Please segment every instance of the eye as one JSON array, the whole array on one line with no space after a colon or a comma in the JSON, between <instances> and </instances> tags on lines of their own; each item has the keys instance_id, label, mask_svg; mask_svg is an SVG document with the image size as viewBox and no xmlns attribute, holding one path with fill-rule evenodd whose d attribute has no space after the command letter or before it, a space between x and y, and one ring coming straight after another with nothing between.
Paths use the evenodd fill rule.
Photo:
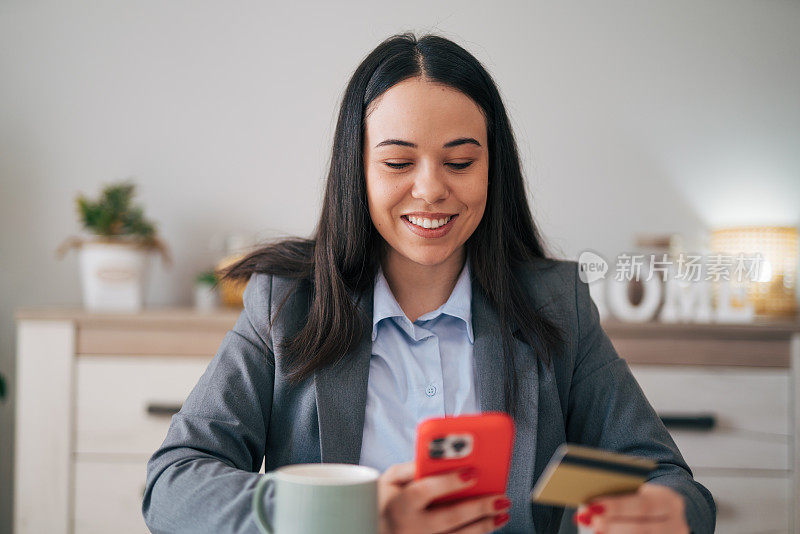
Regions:
<instances>
[{"instance_id":1,"label":"eye","mask_svg":"<svg viewBox=\"0 0 800 534\"><path fill-rule=\"evenodd\" d=\"M469 160L471 161L463 162L449 162L445 164L448 165L452 168L456 170L461 170L465 169L470 166L473 162L473 160Z\"/></svg>"},{"instance_id":2,"label":"eye","mask_svg":"<svg viewBox=\"0 0 800 534\"><path fill-rule=\"evenodd\" d=\"M388 161L383 163L393 169L401 169L405 168L411 164L410 162L401 162L403 163L395 162L388 162Z\"/></svg>"}]
</instances>

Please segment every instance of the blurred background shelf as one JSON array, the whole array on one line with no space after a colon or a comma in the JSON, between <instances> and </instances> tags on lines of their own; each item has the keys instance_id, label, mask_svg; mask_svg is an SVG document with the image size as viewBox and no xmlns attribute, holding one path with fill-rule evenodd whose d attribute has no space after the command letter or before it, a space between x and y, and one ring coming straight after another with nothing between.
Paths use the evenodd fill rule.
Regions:
<instances>
[{"instance_id":1,"label":"blurred background shelf","mask_svg":"<svg viewBox=\"0 0 800 534\"><path fill-rule=\"evenodd\" d=\"M140 513L146 461L164 438L172 414L178 410L241 312L233 308L205 313L186 308L149 309L137 314L93 314L77 308L25 308L16 312L18 385L15 498L15 533L147 532ZM798 369L800 365L800 321L773 321L742 325L685 325L654 323L634 324L606 321L603 325L621 357L625 358L654 408L663 417L696 479L712 490L718 505L718 531L727 533L796 532L799 520L792 505L800 495L798 483Z\"/></svg>"},{"instance_id":2,"label":"blurred background shelf","mask_svg":"<svg viewBox=\"0 0 800 534\"><path fill-rule=\"evenodd\" d=\"M631 364L694 365L790 368L789 342L793 335L800 332L800 322L796 320L760 320L749 324L668 324L656 322L646 323L625 323L617 321L604 321L603 327L621 356Z\"/></svg>"}]
</instances>

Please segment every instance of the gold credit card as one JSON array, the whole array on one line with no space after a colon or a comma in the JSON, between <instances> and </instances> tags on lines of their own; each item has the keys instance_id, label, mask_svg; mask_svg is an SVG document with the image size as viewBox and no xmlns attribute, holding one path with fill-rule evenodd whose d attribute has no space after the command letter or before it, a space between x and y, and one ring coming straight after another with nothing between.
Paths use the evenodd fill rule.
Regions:
<instances>
[{"instance_id":1,"label":"gold credit card","mask_svg":"<svg viewBox=\"0 0 800 534\"><path fill-rule=\"evenodd\" d=\"M635 492L657 466L655 461L646 458L610 452L600 449L563 443L556 451L531 492L531 500L543 504L567 507L576 507L596 497L613 494Z\"/></svg>"}]
</instances>

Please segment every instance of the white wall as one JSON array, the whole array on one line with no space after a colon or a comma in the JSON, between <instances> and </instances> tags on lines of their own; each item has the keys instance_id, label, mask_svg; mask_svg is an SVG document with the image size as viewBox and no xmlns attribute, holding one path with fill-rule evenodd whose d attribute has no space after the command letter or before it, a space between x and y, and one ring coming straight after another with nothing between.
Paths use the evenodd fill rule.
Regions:
<instances>
[{"instance_id":1,"label":"white wall","mask_svg":"<svg viewBox=\"0 0 800 534\"><path fill-rule=\"evenodd\" d=\"M469 0L449 2L333 2L314 5L189 1L85 2L7 0L0 3L0 369L10 379L13 399L14 308L38 304L80 304L76 255L57 262L53 251L64 238L79 231L73 200L78 191L95 195L102 183L134 176L146 211L157 222L177 261L170 271L155 263L148 301L152 305L189 304L192 275L215 260L212 236L241 229L265 235L310 233L316 218L337 101L349 76L361 58L383 38L401 30L436 31L457 40L482 60L499 84L517 132L538 221L559 256L573 258L586 247L611 255L630 249L635 232L678 232L693 236L710 226L737 223L799 223L800 215L800 2L667 1L657 2L531 2L508 4ZM9 530L11 470L10 456L12 400L0 406L0 530Z\"/></svg>"}]
</instances>

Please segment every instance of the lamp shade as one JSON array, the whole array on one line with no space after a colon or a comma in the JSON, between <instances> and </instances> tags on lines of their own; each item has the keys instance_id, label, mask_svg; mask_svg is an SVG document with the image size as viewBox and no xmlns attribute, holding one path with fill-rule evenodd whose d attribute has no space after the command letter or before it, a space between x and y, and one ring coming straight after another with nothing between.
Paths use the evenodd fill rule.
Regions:
<instances>
[{"instance_id":1,"label":"lamp shade","mask_svg":"<svg viewBox=\"0 0 800 534\"><path fill-rule=\"evenodd\" d=\"M777 226L748 226L725 228L714 230L711 235L711 246L712 254L724 254L734 258L741 255L759 258L759 264L753 276L743 280L731 280L732 283L746 285L748 300L753 303L755 314L775 316L788 316L795 315L797 311L798 239L798 231L796 227Z\"/></svg>"}]
</instances>

